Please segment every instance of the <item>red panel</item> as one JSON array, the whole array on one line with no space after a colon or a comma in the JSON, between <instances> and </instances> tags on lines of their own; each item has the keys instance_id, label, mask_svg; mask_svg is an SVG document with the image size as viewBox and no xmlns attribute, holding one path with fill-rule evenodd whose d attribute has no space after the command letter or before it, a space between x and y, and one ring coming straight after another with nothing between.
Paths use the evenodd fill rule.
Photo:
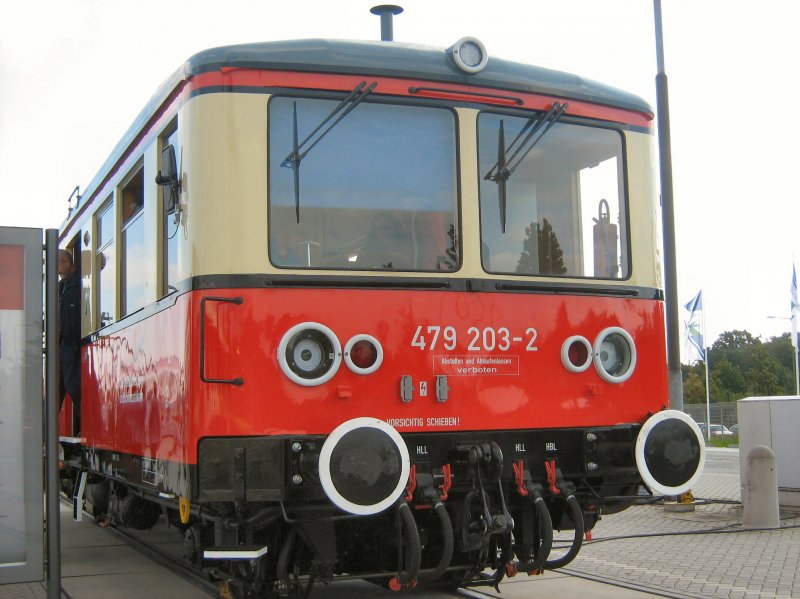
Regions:
<instances>
[{"instance_id":1,"label":"red panel","mask_svg":"<svg viewBox=\"0 0 800 599\"><path fill-rule=\"evenodd\" d=\"M73 407L72 401L70 395L67 393L64 400L59 414L58 423L59 436L73 436L74 431L72 419Z\"/></svg>"},{"instance_id":2,"label":"red panel","mask_svg":"<svg viewBox=\"0 0 800 599\"><path fill-rule=\"evenodd\" d=\"M24 246L0 244L0 310L24 310Z\"/></svg>"},{"instance_id":3,"label":"red panel","mask_svg":"<svg viewBox=\"0 0 800 599\"><path fill-rule=\"evenodd\" d=\"M237 68L199 74L192 79L187 91L201 90L208 87L234 87L238 86L259 87L279 87L349 91L364 80L379 82L374 93L399 96L420 97L409 92L409 88L430 87L450 91L444 93L426 92L423 97L435 97L443 99L478 102L506 106L518 106L507 98L519 98L523 103L520 108L540 110L548 110L555 101L568 102L570 115L604 120L648 128L652 127L653 115L564 98L526 93L510 92L488 88L429 81L391 78L277 71L245 69ZM505 98L487 98L469 94L484 94L488 92L509 96Z\"/></svg>"},{"instance_id":4,"label":"red panel","mask_svg":"<svg viewBox=\"0 0 800 599\"><path fill-rule=\"evenodd\" d=\"M187 462L187 447L194 457L196 443L187 442L187 425L190 406L188 399L191 384L187 350L190 333L189 295L178 297L175 306L111 335L100 338L84 348L82 383L82 433L90 446L179 462ZM166 481L171 489L179 489L183 481Z\"/></svg>"},{"instance_id":5,"label":"red panel","mask_svg":"<svg viewBox=\"0 0 800 599\"><path fill-rule=\"evenodd\" d=\"M205 313L205 374L208 378L245 380L243 385L200 382L199 303L205 292L183 295L176 306L91 345L84 381L84 427L91 444L162 459L195 462L197 441L204 436L295 434L325 434L347 419L370 415L388 421L401 431L463 431L611 425L644 421L648 413L662 409L668 402L662 301L596 297L380 290L214 289L213 296L243 297L243 304L207 302ZM343 363L331 381L316 387L302 387L285 376L278 365L277 350L281 337L290 327L309 320L330 327L343 347L353 335L365 333L381 341L385 359L376 373L356 375ZM593 366L581 373L570 373L561 362L561 346L567 337L581 334L593 344L600 330L610 326L621 326L633 337L639 355L635 372L624 384L605 383ZM435 375L447 374L450 390L447 402L436 401ZM401 376L413 377L414 399L404 404L399 393ZM439 337L431 348L438 327Z\"/></svg>"}]
</instances>

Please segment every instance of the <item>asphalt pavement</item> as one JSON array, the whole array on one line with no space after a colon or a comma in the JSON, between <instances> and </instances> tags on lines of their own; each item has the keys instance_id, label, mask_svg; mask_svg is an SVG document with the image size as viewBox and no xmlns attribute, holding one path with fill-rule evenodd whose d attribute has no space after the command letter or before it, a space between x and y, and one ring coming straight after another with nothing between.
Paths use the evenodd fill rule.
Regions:
<instances>
[{"instance_id":1,"label":"asphalt pavement","mask_svg":"<svg viewBox=\"0 0 800 599\"><path fill-rule=\"evenodd\" d=\"M741 527L739 452L735 449L710 449L707 454L706 469L694 491L696 503L694 512L676 513L659 504L637 505L617 514L603 517L593 531L593 541L585 543L578 557L567 567L538 576L520 575L502 582L499 593L488 587L459 591L463 598L634 599L669 597L677 599L800 599L798 567L800 560L800 513L782 512L780 529L750 530ZM62 597L69 599L154 599L199 598L212 596L161 565L147 559L118 535L89 521L74 523L66 507L62 512ZM367 597L388 597L397 595L362 581L342 581L313 590L311 599L349 599ZM0 599L44 599L47 595L43 582L0 586ZM452 595L428 591L403 592L418 599L441 599Z\"/></svg>"}]
</instances>

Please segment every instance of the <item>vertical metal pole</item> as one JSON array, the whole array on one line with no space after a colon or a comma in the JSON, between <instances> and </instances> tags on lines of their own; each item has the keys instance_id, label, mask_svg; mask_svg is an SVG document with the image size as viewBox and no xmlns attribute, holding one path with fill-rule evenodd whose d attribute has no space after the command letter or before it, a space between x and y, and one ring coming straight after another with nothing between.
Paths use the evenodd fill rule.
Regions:
<instances>
[{"instance_id":1,"label":"vertical metal pole","mask_svg":"<svg viewBox=\"0 0 800 599\"><path fill-rule=\"evenodd\" d=\"M61 595L60 511L60 491L58 465L59 364L58 307L58 230L48 228L45 235L46 295L45 318L46 324L46 491L47 553L47 599L60 599Z\"/></svg>"},{"instance_id":2,"label":"vertical metal pole","mask_svg":"<svg viewBox=\"0 0 800 599\"><path fill-rule=\"evenodd\" d=\"M378 5L370 9L371 13L380 16L381 22L381 41L393 41L393 16L403 12L403 8L396 5Z\"/></svg>"},{"instance_id":3,"label":"vertical metal pole","mask_svg":"<svg viewBox=\"0 0 800 599\"><path fill-rule=\"evenodd\" d=\"M392 13L388 12L383 12L380 17L381 23L381 41L393 41L393 17Z\"/></svg>"},{"instance_id":4,"label":"vertical metal pole","mask_svg":"<svg viewBox=\"0 0 800 599\"><path fill-rule=\"evenodd\" d=\"M676 253L670 133L668 93L668 85L664 65L663 40L660 0L654 0L656 39L656 48L658 71L656 78L658 127L664 251L665 286L669 396L669 404L672 409L683 410L683 396L681 372L677 282Z\"/></svg>"},{"instance_id":5,"label":"vertical metal pole","mask_svg":"<svg viewBox=\"0 0 800 599\"><path fill-rule=\"evenodd\" d=\"M710 369L709 360L709 352L710 348L706 347L705 352L705 357L704 361L705 369L706 395L706 417L706 436L708 441L710 441L711 435L711 423L710 400L710 382L709 373ZM704 332L704 340L705 338L705 330Z\"/></svg>"}]
</instances>

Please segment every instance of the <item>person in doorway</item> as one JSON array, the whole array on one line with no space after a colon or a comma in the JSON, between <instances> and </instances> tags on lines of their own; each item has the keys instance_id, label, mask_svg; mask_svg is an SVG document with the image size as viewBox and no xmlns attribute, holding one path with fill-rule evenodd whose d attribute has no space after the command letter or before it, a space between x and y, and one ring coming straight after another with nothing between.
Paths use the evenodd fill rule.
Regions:
<instances>
[{"instance_id":1,"label":"person in doorway","mask_svg":"<svg viewBox=\"0 0 800 599\"><path fill-rule=\"evenodd\" d=\"M59 250L58 256L59 292L59 315L60 319L59 342L59 380L60 406L62 406L65 395L69 393L73 406L73 435L78 437L80 429L80 405L81 401L80 386L80 338L81 314L80 310L81 290L80 276L71 253L66 250Z\"/></svg>"}]
</instances>

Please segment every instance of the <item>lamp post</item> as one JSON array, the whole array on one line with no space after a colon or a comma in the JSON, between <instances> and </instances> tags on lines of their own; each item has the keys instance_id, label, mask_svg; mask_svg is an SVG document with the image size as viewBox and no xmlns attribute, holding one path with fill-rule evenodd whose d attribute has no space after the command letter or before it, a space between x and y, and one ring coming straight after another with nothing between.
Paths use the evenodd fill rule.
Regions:
<instances>
[{"instance_id":1,"label":"lamp post","mask_svg":"<svg viewBox=\"0 0 800 599\"><path fill-rule=\"evenodd\" d=\"M678 309L676 250L670 132L668 90L667 77L665 72L661 10L661 0L654 0L656 53L657 61L656 91L657 97L658 133L661 189L664 254L666 326L668 369L669 403L671 409L683 410L683 393L680 360L680 338Z\"/></svg>"},{"instance_id":2,"label":"lamp post","mask_svg":"<svg viewBox=\"0 0 800 599\"><path fill-rule=\"evenodd\" d=\"M800 396L800 369L798 368L798 364L800 356L800 351L797 345L797 340L791 339L794 352L793 368L795 379L795 387L796 395ZM775 319L792 321L792 317L767 316L768 319Z\"/></svg>"}]
</instances>

